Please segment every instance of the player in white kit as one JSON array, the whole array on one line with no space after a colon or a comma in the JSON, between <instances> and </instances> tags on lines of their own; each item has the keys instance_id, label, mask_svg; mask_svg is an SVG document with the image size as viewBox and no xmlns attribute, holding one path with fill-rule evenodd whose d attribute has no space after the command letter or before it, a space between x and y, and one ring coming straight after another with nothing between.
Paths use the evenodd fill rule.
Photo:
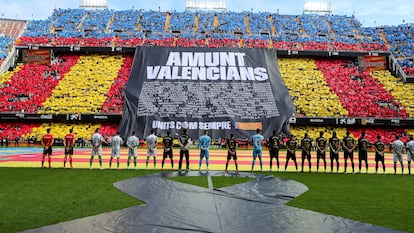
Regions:
<instances>
[{"instance_id":1,"label":"player in white kit","mask_svg":"<svg viewBox=\"0 0 414 233\"><path fill-rule=\"evenodd\" d=\"M409 137L409 141L406 145L407 154L408 170L409 175L411 175L411 163L412 159L414 156L414 142L413 135L410 135Z\"/></svg>"},{"instance_id":2,"label":"player in white kit","mask_svg":"<svg viewBox=\"0 0 414 233\"><path fill-rule=\"evenodd\" d=\"M116 157L117 159L117 167L118 171L120 169L119 164L120 166L120 152L121 148L120 148L123 143L123 140L121 136L120 137L120 132L117 131L115 136L112 138L111 143L112 150L111 151L111 156L109 164L109 169L111 169L112 163L113 158Z\"/></svg>"},{"instance_id":3,"label":"player in white kit","mask_svg":"<svg viewBox=\"0 0 414 233\"><path fill-rule=\"evenodd\" d=\"M131 157L134 157L134 169L137 170L137 148L139 145L139 138L137 137L135 132L132 132L132 134L127 140L128 152L127 169L129 170L130 161Z\"/></svg>"},{"instance_id":4,"label":"player in white kit","mask_svg":"<svg viewBox=\"0 0 414 233\"><path fill-rule=\"evenodd\" d=\"M100 167L101 171L103 169L102 164L102 143L104 140L102 136L99 132L99 128L97 128L91 138L92 147L92 151L90 161L90 169L92 169L92 165L94 157L97 153L99 160Z\"/></svg>"},{"instance_id":5,"label":"player in white kit","mask_svg":"<svg viewBox=\"0 0 414 233\"><path fill-rule=\"evenodd\" d=\"M148 148L147 150L146 169L148 169L148 164L150 156L153 156L154 169L155 171L156 164L157 148L158 138L155 134L155 130L151 129L150 133L151 134L146 137L146 144Z\"/></svg>"},{"instance_id":6,"label":"player in white kit","mask_svg":"<svg viewBox=\"0 0 414 233\"><path fill-rule=\"evenodd\" d=\"M395 140L392 144L392 146L394 153L393 159L394 165L394 176L396 173L396 167L397 161L399 161L401 165L402 174L404 174L404 168L402 156L404 152L404 143L400 140L398 134L395 138Z\"/></svg>"}]
</instances>

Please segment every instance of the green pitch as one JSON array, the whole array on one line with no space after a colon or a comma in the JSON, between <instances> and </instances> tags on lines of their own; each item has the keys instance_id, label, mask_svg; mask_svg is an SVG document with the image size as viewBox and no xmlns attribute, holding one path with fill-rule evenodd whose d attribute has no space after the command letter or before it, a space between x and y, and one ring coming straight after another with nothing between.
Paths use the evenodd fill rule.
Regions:
<instances>
[{"instance_id":1,"label":"green pitch","mask_svg":"<svg viewBox=\"0 0 414 233\"><path fill-rule=\"evenodd\" d=\"M23 168L0 168L0 232L14 232L38 227L138 205L143 203L114 188L112 183L133 177L152 173L154 171L99 170L73 169L75 170ZM412 224L412 217L414 189L414 180L412 176L331 174L315 173L270 173L279 177L295 180L305 184L310 190L287 204L288 205L330 214L404 231L414 232L414 224ZM249 179L237 177L213 177L213 183L216 188L249 181ZM207 187L207 177L179 177L178 180L192 184Z\"/></svg>"},{"instance_id":2,"label":"green pitch","mask_svg":"<svg viewBox=\"0 0 414 233\"><path fill-rule=\"evenodd\" d=\"M39 227L79 218L89 216L142 204L142 202L120 191L113 186L113 183L136 176L151 173L144 171L111 170L67 169L55 169L25 168L0 168L0 232L15 232Z\"/></svg>"}]
</instances>

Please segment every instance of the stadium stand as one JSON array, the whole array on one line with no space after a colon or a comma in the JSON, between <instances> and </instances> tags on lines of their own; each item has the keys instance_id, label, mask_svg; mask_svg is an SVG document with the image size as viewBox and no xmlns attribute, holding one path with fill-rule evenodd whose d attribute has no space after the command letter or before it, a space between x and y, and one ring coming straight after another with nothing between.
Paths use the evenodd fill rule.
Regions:
<instances>
[{"instance_id":1,"label":"stadium stand","mask_svg":"<svg viewBox=\"0 0 414 233\"><path fill-rule=\"evenodd\" d=\"M258 13L252 14L249 12L250 13L246 13L248 17L248 34L257 35L264 34L265 36L266 34L268 39L272 32L272 27L271 20L269 20L270 13Z\"/></svg>"},{"instance_id":2,"label":"stadium stand","mask_svg":"<svg viewBox=\"0 0 414 233\"><path fill-rule=\"evenodd\" d=\"M22 20L0 19L0 66L5 58L7 57L10 50L13 45L14 41L21 35L26 24L26 21Z\"/></svg>"},{"instance_id":3,"label":"stadium stand","mask_svg":"<svg viewBox=\"0 0 414 233\"><path fill-rule=\"evenodd\" d=\"M50 65L26 64L13 75L11 79L3 84L5 86L1 89L0 96L0 112L18 112L35 113L41 109L42 104L50 94L58 83L78 60L78 56L70 55L64 55L53 64Z\"/></svg>"},{"instance_id":4,"label":"stadium stand","mask_svg":"<svg viewBox=\"0 0 414 233\"><path fill-rule=\"evenodd\" d=\"M101 108L101 111L105 113L113 113L118 114L122 113L124 100L123 101L123 96L122 92L125 85L128 80L130 74L131 66L132 68L133 57L129 55L130 56L126 55L124 59L121 69L119 70L117 78L113 81L113 83L110 89L106 94L106 99Z\"/></svg>"},{"instance_id":5,"label":"stadium stand","mask_svg":"<svg viewBox=\"0 0 414 233\"><path fill-rule=\"evenodd\" d=\"M194 12L186 12L180 13L175 11L170 13L171 17L169 31L173 33L174 32L178 33L179 32L182 34L188 35L188 37L189 37L193 36L196 31L195 25L196 17L196 13Z\"/></svg>"},{"instance_id":6,"label":"stadium stand","mask_svg":"<svg viewBox=\"0 0 414 233\"><path fill-rule=\"evenodd\" d=\"M378 37L372 37L362 32L360 23L353 17L330 15L321 16L317 15L283 15L267 13L237 12L216 13L212 12L167 12L135 10L118 11L108 10L62 9L57 9L48 19L41 21L33 21L29 22L23 36L17 41L19 45L88 46L100 46L104 47L119 46L153 45L160 46L182 46L187 44L191 46L202 46L206 45L210 47L225 46L233 47L246 45L248 47L268 47L271 38L271 46L280 49L305 50L317 50L374 51L387 49ZM173 38L184 38L178 42ZM200 42L207 39L207 43Z\"/></svg>"},{"instance_id":7,"label":"stadium stand","mask_svg":"<svg viewBox=\"0 0 414 233\"><path fill-rule=\"evenodd\" d=\"M314 140L319 137L319 132L324 132L324 137L328 139L331 137L333 132L337 133L338 138L343 138L346 134L346 128L334 127L319 127L305 126L307 127L299 126L295 126L291 128L292 134L295 136L299 139L303 138L304 134L308 132L309 137L313 139Z\"/></svg>"},{"instance_id":8,"label":"stadium stand","mask_svg":"<svg viewBox=\"0 0 414 233\"><path fill-rule=\"evenodd\" d=\"M0 65L1 65L3 61L8 55L9 51L13 45L14 41L19 37L23 30L25 25L25 21L19 20L0 19Z\"/></svg>"},{"instance_id":9,"label":"stadium stand","mask_svg":"<svg viewBox=\"0 0 414 233\"><path fill-rule=\"evenodd\" d=\"M123 61L122 56L100 55L90 55L88 56L81 56L77 64L73 65L70 70L60 82L56 85L49 98L43 103L42 108L39 112L48 114L52 113L56 114L69 113L99 113L102 105L111 86Z\"/></svg>"},{"instance_id":10,"label":"stadium stand","mask_svg":"<svg viewBox=\"0 0 414 233\"><path fill-rule=\"evenodd\" d=\"M0 139L4 138L8 138L10 142L11 141L14 141L16 137L19 137L19 139L23 139L24 138L31 132L32 128L41 126L40 125L40 123L11 123L4 122L0 123Z\"/></svg>"},{"instance_id":11,"label":"stadium stand","mask_svg":"<svg viewBox=\"0 0 414 233\"><path fill-rule=\"evenodd\" d=\"M1 19L0 19L0 34L9 36L11 38L15 39L19 37L23 31L24 28L26 24L26 21L22 20Z\"/></svg>"},{"instance_id":12,"label":"stadium stand","mask_svg":"<svg viewBox=\"0 0 414 233\"><path fill-rule=\"evenodd\" d=\"M298 138L302 138L305 132L314 140L319 137L319 132L324 132L324 137L329 138L332 136L332 132L336 132L338 137L342 139L346 134L346 130L349 130L351 132L351 136L356 140L360 137L362 132L365 132L365 136L369 143L374 144L377 140L377 136L380 135L382 141L388 145L395 140L395 135L407 135L407 130L400 128L393 129L375 128L351 128L329 127L297 126L293 126L291 129L292 134ZM406 137L402 137L402 140L406 141L407 139Z\"/></svg>"},{"instance_id":13,"label":"stadium stand","mask_svg":"<svg viewBox=\"0 0 414 233\"><path fill-rule=\"evenodd\" d=\"M297 59L279 59L279 68L283 79L288 88L289 92L293 99L296 109L296 115L309 116L318 116L322 117L335 116L337 117L342 116L347 116L348 114L347 110L342 106L337 95L331 92L327 85L322 72L318 70L313 59L299 58Z\"/></svg>"},{"instance_id":14,"label":"stadium stand","mask_svg":"<svg viewBox=\"0 0 414 233\"><path fill-rule=\"evenodd\" d=\"M406 135L406 130L401 128L386 129L382 128L374 128L356 129L350 128L349 130L355 139L360 138L362 132L365 132L365 138L370 142L368 143L374 144L377 140L377 135L380 135L383 142L388 145L394 141L395 139L395 135ZM401 137L402 142L403 141L407 141L407 137Z\"/></svg>"},{"instance_id":15,"label":"stadium stand","mask_svg":"<svg viewBox=\"0 0 414 233\"><path fill-rule=\"evenodd\" d=\"M25 134L21 136L26 137L36 137L41 138L41 136L45 134L47 128L53 129L52 133L53 133L54 137L62 139L69 131L69 129L73 129L75 133L77 139L84 139L89 140L96 128L100 128L100 131L104 138L108 138L110 136L114 135L117 126L112 126L108 124L84 123L80 124L56 123L45 123L38 126L32 128L31 132Z\"/></svg>"},{"instance_id":16,"label":"stadium stand","mask_svg":"<svg viewBox=\"0 0 414 233\"><path fill-rule=\"evenodd\" d=\"M197 15L198 20L197 27L198 28L197 32L202 33L210 32L214 32L215 31L215 27L218 26L218 22L216 23L217 25L215 25L215 21L216 19L213 12L199 12Z\"/></svg>"},{"instance_id":17,"label":"stadium stand","mask_svg":"<svg viewBox=\"0 0 414 233\"><path fill-rule=\"evenodd\" d=\"M20 21L14 23L0 39L0 60L6 56L10 45L14 43L19 46L42 46L59 47L69 46L104 47L165 46L221 48L219 47L274 48L281 50L370 52L391 51L408 76L414 76L412 25L384 26L373 28L362 27L360 22L354 16L322 15L281 15L277 13L231 12L222 13L206 12L166 12L137 10L133 9L120 11L112 10L56 9L51 16L44 20ZM65 55L59 56L59 62L49 65L24 64L0 76L0 112L55 114L77 113L88 114L121 114L123 105L122 91L130 72L133 60L131 55L118 54L104 55ZM354 60L348 59L279 58L280 71L292 97L296 108L295 116L318 117L356 117L391 118L402 119L414 116L413 88L412 84L402 83L388 71L377 71L370 73L368 69L358 66ZM0 125L6 135L37 136L43 135L47 127L53 127L56 134L64 134L73 126L79 137L87 139L96 127L102 127L101 132L108 137L116 131L117 125L92 123L75 125L59 123L48 123L41 125L19 123L19 124ZM356 139L364 130L370 143L374 141L377 134L382 135L387 144L394 139L394 135L405 135L414 131L397 128L366 128L349 128ZM300 138L306 131L315 139L321 130L326 132L325 136L329 137L334 129L341 137L345 135L345 128L333 127L304 127L294 126L291 132ZM18 134L15 128L23 128L22 133ZM23 36L19 36L25 26Z\"/></svg>"},{"instance_id":18,"label":"stadium stand","mask_svg":"<svg viewBox=\"0 0 414 233\"><path fill-rule=\"evenodd\" d=\"M372 74L373 78L377 79L384 87L387 91L391 92L397 102L398 101L406 109L407 113L407 117L414 118L414 83L402 83L401 80L395 77L388 71L374 71Z\"/></svg>"},{"instance_id":19,"label":"stadium stand","mask_svg":"<svg viewBox=\"0 0 414 233\"><path fill-rule=\"evenodd\" d=\"M8 82L21 68L24 65L22 64L18 64L13 70L9 71L7 71L1 75L0 76L0 88L3 87L5 87L5 85L4 83Z\"/></svg>"},{"instance_id":20,"label":"stadium stand","mask_svg":"<svg viewBox=\"0 0 414 233\"><path fill-rule=\"evenodd\" d=\"M393 96L379 84L377 80L373 79L367 70L358 71L358 68L350 60L317 60L316 62L317 66L323 73L332 91L338 95L343 106L347 109L349 116L358 117L365 117L390 118L394 117L401 118L406 118L406 112L405 108L395 101Z\"/></svg>"},{"instance_id":21,"label":"stadium stand","mask_svg":"<svg viewBox=\"0 0 414 233\"><path fill-rule=\"evenodd\" d=\"M396 26L383 26L381 29L388 45L389 45L389 49L397 59L399 63L404 69L408 76L414 76L414 54L413 50L414 46L414 41L413 37L414 33L414 28L412 24L403 24Z\"/></svg>"},{"instance_id":22,"label":"stadium stand","mask_svg":"<svg viewBox=\"0 0 414 233\"><path fill-rule=\"evenodd\" d=\"M13 39L11 37L5 36L0 36L0 66L2 62L6 57L7 57L9 49L13 42Z\"/></svg>"}]
</instances>

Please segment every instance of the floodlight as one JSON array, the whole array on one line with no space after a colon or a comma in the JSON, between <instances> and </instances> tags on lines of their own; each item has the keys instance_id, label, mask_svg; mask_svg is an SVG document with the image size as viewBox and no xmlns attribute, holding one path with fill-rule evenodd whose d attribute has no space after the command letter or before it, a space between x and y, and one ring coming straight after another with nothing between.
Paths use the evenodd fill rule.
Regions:
<instances>
[{"instance_id":1,"label":"floodlight","mask_svg":"<svg viewBox=\"0 0 414 233\"><path fill-rule=\"evenodd\" d=\"M310 14L318 13L331 14L332 12L331 7L331 3L327 2L323 2L309 1L304 4L304 8L303 13L312 13Z\"/></svg>"},{"instance_id":2,"label":"floodlight","mask_svg":"<svg viewBox=\"0 0 414 233\"><path fill-rule=\"evenodd\" d=\"M108 8L108 0L81 0L79 7L82 8Z\"/></svg>"},{"instance_id":3,"label":"floodlight","mask_svg":"<svg viewBox=\"0 0 414 233\"><path fill-rule=\"evenodd\" d=\"M186 2L186 10L207 10L226 11L227 9L227 5L225 1L219 0L221 1L203 0L189 0L187 1Z\"/></svg>"}]
</instances>

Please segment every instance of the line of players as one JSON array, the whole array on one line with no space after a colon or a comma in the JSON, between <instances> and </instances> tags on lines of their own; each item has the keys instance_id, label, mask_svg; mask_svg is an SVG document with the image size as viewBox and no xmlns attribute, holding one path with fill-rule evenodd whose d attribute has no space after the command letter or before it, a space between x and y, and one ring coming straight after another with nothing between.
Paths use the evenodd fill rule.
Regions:
<instances>
[{"instance_id":1,"label":"line of players","mask_svg":"<svg viewBox=\"0 0 414 233\"><path fill-rule=\"evenodd\" d=\"M326 172L326 153L329 148L331 167L330 171L333 172L334 160L336 163L336 172L339 173L339 153L341 149L343 150L344 160L344 173L347 173L348 161L349 158L352 168L352 173L355 173L354 162L354 149L358 150L359 169L358 173L361 173L361 167L364 160L365 164L365 170L368 174L368 151L370 146L374 146L375 152L375 172L378 173L378 163L382 162L383 173L385 174L384 154L386 147L385 143L381 141L381 136L377 135L377 141L371 145L365 137L365 132L361 132L361 136L356 143L354 138L350 136L350 132L348 130L345 137L341 140L337 137L336 132L332 132L332 137L328 140L323 136L325 132L320 132L319 137L313 142L306 132L300 142L302 163L301 172L304 172L304 161L308 160L309 172L311 172L311 154L312 148L315 148L317 161L317 173L319 170L319 163L322 159L324 167L324 171ZM408 174L411 174L411 162L414 155L414 144L413 135L408 136L410 140L406 145L396 136L395 140L391 145L393 151L394 173L396 175L397 165L398 161L401 165L402 174L404 174L403 155L405 150L407 150ZM273 136L268 139L270 151L270 171L272 171L272 161L274 157L276 159L277 167L279 172L279 150L282 144L282 139L273 130ZM299 144L296 138L292 135L288 135L285 145L287 151L285 169L286 170L290 159L294 160L296 171L298 171L295 152L299 148ZM253 171L254 162L251 166Z\"/></svg>"},{"instance_id":2,"label":"line of players","mask_svg":"<svg viewBox=\"0 0 414 233\"><path fill-rule=\"evenodd\" d=\"M184 157L186 161L186 170L189 171L189 152L191 143L191 139L186 130L179 136L180 153L179 168L180 172L181 170ZM147 149L146 169L148 169L148 165L150 157L153 157L153 165L155 170L156 164L158 138L153 130L151 130L149 135L146 138L145 142ZM104 140L101 134L99 134L99 129L96 129L95 134L91 136L92 148L92 153L90 161L90 169L92 169L93 160L95 155L98 155L100 167L102 170L102 144ZM130 169L130 161L132 157L134 160L134 169L137 170L137 149L139 145L139 139L133 131L132 135L127 138L126 144L128 148L128 153L127 168ZM207 170L209 166L209 148L211 143L211 139L208 135L208 131L206 129L205 134L199 137L200 158L199 165L199 169L200 171L203 159L205 158ZM174 168L173 153L173 139L168 131L167 135L163 138L162 142L164 150L163 152L162 169L166 158L169 158L171 162L171 167ZM115 156L117 159L117 169L119 169L120 147L124 142L118 131L111 141L111 156L109 164L110 169L112 166L112 161Z\"/></svg>"},{"instance_id":3,"label":"line of players","mask_svg":"<svg viewBox=\"0 0 414 233\"><path fill-rule=\"evenodd\" d=\"M336 132L332 132L332 137L328 140L323 136L324 132L320 132L320 136L313 142L306 132L300 143L302 152L301 157L302 157L301 172L304 172L304 161L308 159L309 172L311 172L311 151L314 146L317 155L317 173L319 170L319 161L323 160L324 170L326 173L326 152L329 147L331 166L331 172L335 171L333 168L334 160L336 163L336 172L339 172L339 153L342 148L344 156L344 173L347 173L347 160L350 160L352 168L352 174L354 171L353 151L358 148L359 174L361 170L362 161L365 161L366 174L368 171L368 166L367 157L370 144L365 137L365 133L363 131L357 143L351 136L348 130L345 137L341 140L337 137ZM405 149L407 150L408 173L411 174L411 161L414 154L414 144L413 135L408 136L410 140L405 146L397 135L395 140L391 145L393 150L394 174L396 173L397 162L400 162L402 174L404 173L403 156ZM268 145L270 157L270 171L272 171L273 159L276 159L277 171L280 171L279 164L279 150L281 150L283 138L274 131L273 134L268 140ZM180 157L178 169L181 172L183 159L184 157L186 161L186 170L189 171L189 151L191 143L191 139L185 128L182 133L178 138L180 149ZM95 154L98 155L100 167L102 170L102 143L105 141L97 128L91 138L92 146L92 152L90 160L90 168L91 170ZM252 136L253 152L253 157L251 171L253 171L256 159L259 158L261 172L262 170L262 148L264 137L260 134L261 130L257 129L256 134ZM209 148L211 140L206 129L203 134L199 139L200 156L199 165L200 171L203 159L205 159L207 171L209 166ZM296 136L288 135L285 145L287 151L286 160L284 171L286 171L289 160L293 160L297 172L296 151L299 147ZM147 151L146 168L148 168L149 158L153 157L154 170L156 166L156 162L158 138L152 129L150 133L146 138ZM137 149L139 145L139 139L134 132L127 139L126 144L128 148L128 154L127 167L130 168L130 161L133 157L134 169L137 169ZM225 170L227 172L230 159L234 159L237 174L238 171L237 156L237 150L238 144L232 133L226 141L226 145L228 152ZM41 142L44 148L42 160L42 168L44 167L45 157L48 156L49 169L51 166L51 161L52 147L54 139L48 128L46 133L42 138ZM72 158L75 141L75 136L71 128L69 132L64 139L65 154L64 161L64 168L69 158L70 167L73 168L72 163ZM173 139L168 131L167 134L162 140L163 148L162 170L166 158L170 159L172 168L174 168L173 155ZM119 169L121 146L124 142L118 131L111 141L112 149L109 167L112 167L113 158L117 157L117 169ZM377 141L372 145L375 149L376 173L378 172L378 163L382 162L383 172L385 174L384 154L386 146L381 140L381 136L377 135Z\"/></svg>"}]
</instances>

